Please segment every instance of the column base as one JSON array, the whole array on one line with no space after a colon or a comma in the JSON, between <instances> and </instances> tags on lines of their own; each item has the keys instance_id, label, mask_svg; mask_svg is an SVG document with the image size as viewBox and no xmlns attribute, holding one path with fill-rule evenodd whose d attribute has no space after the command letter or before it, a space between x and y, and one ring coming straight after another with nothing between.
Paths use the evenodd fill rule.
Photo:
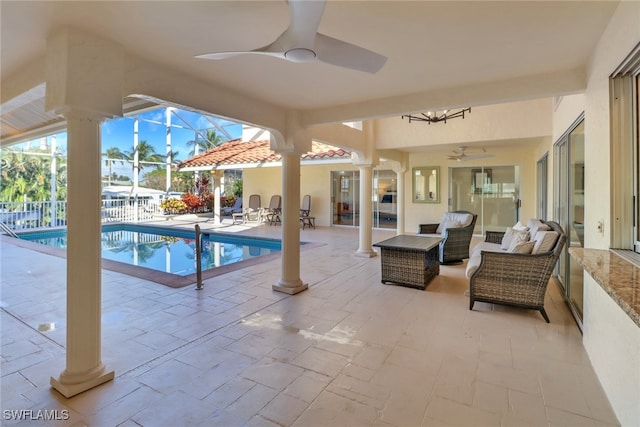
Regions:
<instances>
[{"instance_id":1,"label":"column base","mask_svg":"<svg viewBox=\"0 0 640 427\"><path fill-rule=\"evenodd\" d=\"M76 395L114 379L114 371L110 371L108 372L103 372L97 376L85 380L80 382L71 382L65 378L65 371L60 375L59 379L52 377L50 379L50 385L64 396L64 397L69 398ZM104 366L102 366L102 371L104 371Z\"/></svg>"},{"instance_id":2,"label":"column base","mask_svg":"<svg viewBox=\"0 0 640 427\"><path fill-rule=\"evenodd\" d=\"M296 283L291 283L291 284L281 281L278 284L272 285L272 290L292 295L296 294L308 289L308 284L302 282L301 280Z\"/></svg>"},{"instance_id":3,"label":"column base","mask_svg":"<svg viewBox=\"0 0 640 427\"><path fill-rule=\"evenodd\" d=\"M358 257L370 258L375 257L378 255L376 251L372 250L365 251L363 250L358 250L354 255Z\"/></svg>"}]
</instances>

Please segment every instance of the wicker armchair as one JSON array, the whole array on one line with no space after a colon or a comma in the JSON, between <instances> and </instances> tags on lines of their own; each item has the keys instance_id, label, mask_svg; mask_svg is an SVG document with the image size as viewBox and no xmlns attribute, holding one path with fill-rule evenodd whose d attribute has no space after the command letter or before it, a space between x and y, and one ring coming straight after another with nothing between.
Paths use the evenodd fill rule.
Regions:
<instances>
[{"instance_id":1,"label":"wicker armchair","mask_svg":"<svg viewBox=\"0 0 640 427\"><path fill-rule=\"evenodd\" d=\"M469 248L477 218L477 214L467 211L454 211L451 213L462 214L469 214L473 216L471 223L467 226L454 228L447 228L442 236L443 240L440 244L439 261L442 264L460 263L464 259L469 258ZM440 224L419 224L419 234L437 234L437 229Z\"/></svg>"},{"instance_id":2,"label":"wicker armchair","mask_svg":"<svg viewBox=\"0 0 640 427\"><path fill-rule=\"evenodd\" d=\"M470 311L473 308L475 301L479 301L539 310L546 322L550 322L544 307L544 298L551 274L557 262L566 240L566 235L558 223L550 221L544 222L559 234L552 251L535 254L504 253L481 251L481 265L470 275ZM493 243L501 243L503 232L487 232L486 241Z\"/></svg>"}]
</instances>

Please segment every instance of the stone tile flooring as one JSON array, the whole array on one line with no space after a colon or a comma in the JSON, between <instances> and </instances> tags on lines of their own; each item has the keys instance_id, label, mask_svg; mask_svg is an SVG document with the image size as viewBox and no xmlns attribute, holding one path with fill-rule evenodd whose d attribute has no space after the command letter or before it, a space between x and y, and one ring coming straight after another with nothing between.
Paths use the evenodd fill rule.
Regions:
<instances>
[{"instance_id":1,"label":"stone tile flooring","mask_svg":"<svg viewBox=\"0 0 640 427\"><path fill-rule=\"evenodd\" d=\"M441 267L440 275L423 291L380 283L380 259L355 257L359 237L356 229L320 227L301 231L302 240L323 243L301 253L301 278L310 284L308 290L293 297L270 289L280 279L281 261L271 260L206 280L201 292L190 286L177 289L111 271L103 270L103 362L117 374L115 380L67 400L49 386L50 376L58 376L65 366L65 259L13 245L8 238L1 238L1 389L2 425L105 426L461 426L598 426L618 424L582 346L580 334L554 282L549 287L546 306L552 324L546 324L538 312L479 303L469 312L464 265ZM6 411L68 410L69 419L49 422L11 419ZM252 235L279 236L280 227L235 225L223 229ZM374 231L373 242L393 236L389 231ZM190 222L168 221L161 224L193 227Z\"/></svg>"}]
</instances>

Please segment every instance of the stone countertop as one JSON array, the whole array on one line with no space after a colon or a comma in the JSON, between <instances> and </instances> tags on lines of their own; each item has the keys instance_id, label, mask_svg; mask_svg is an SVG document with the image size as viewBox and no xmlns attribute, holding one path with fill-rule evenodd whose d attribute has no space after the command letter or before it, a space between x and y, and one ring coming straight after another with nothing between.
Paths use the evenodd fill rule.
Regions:
<instances>
[{"instance_id":1,"label":"stone countertop","mask_svg":"<svg viewBox=\"0 0 640 427\"><path fill-rule=\"evenodd\" d=\"M610 250L605 250L582 248L570 248L569 251L571 255L595 280L629 316L640 328L640 268Z\"/></svg>"}]
</instances>

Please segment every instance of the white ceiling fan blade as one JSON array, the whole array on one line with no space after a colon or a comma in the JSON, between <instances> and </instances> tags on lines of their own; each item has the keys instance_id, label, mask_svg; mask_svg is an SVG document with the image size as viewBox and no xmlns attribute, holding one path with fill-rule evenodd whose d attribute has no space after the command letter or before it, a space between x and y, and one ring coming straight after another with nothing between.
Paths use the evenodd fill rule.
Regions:
<instances>
[{"instance_id":1,"label":"white ceiling fan blade","mask_svg":"<svg viewBox=\"0 0 640 427\"><path fill-rule=\"evenodd\" d=\"M288 48L300 48L313 49L317 31L319 27L324 10L325 4L325 0L289 0L288 4L290 12L290 22L289 27L286 32L292 43Z\"/></svg>"},{"instance_id":2,"label":"white ceiling fan blade","mask_svg":"<svg viewBox=\"0 0 640 427\"><path fill-rule=\"evenodd\" d=\"M480 154L478 155L472 155L466 156L466 155L458 159L458 161L466 162L467 161L494 157L494 155L490 154Z\"/></svg>"},{"instance_id":3,"label":"white ceiling fan blade","mask_svg":"<svg viewBox=\"0 0 640 427\"><path fill-rule=\"evenodd\" d=\"M372 51L328 36L318 33L316 36L315 50L318 60L333 65L370 73L376 73L385 63L388 58Z\"/></svg>"},{"instance_id":4,"label":"white ceiling fan blade","mask_svg":"<svg viewBox=\"0 0 640 427\"><path fill-rule=\"evenodd\" d=\"M284 53L280 52L272 52L264 51L257 49L258 50L246 51L237 51L221 52L205 54L196 56L194 57L200 59L219 60L237 56L249 54L258 54L284 58Z\"/></svg>"}]
</instances>

